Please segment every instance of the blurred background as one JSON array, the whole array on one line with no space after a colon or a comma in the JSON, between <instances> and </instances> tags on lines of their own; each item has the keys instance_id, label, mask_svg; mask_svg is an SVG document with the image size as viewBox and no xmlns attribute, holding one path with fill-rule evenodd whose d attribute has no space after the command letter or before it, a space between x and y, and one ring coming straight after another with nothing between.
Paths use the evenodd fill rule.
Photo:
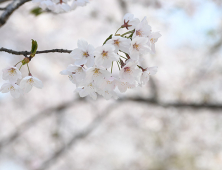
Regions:
<instances>
[{"instance_id":1,"label":"blurred background","mask_svg":"<svg viewBox=\"0 0 222 170\"><path fill-rule=\"evenodd\" d=\"M222 170L222 47L222 0L95 0L90 0L86 7L80 7L68 13L60 14L45 13L35 16L29 12L37 6L31 2L26 3L13 13L5 25L0 28L0 47L21 51L31 49L31 39L38 41L38 50L45 50L59 48L72 50L77 47L78 39L83 38L95 47L100 46L109 35L114 33L122 24L124 14L129 12L141 20L145 15L153 31L159 31L163 35L156 44L156 55L148 55L147 66L158 66L158 71L156 75L152 76L147 86L137 88L120 95L119 100L106 100L101 97L94 101L89 98L80 99L74 91L75 87L66 77L58 74L74 61L68 54L59 54L53 53L37 55L29 65L33 76L37 77L43 81L44 86L42 90L34 88L28 93L18 99L12 98L10 94L0 94L0 170L114 170ZM23 57L0 52L0 69L11 66L23 59ZM29 74L25 66L22 70L23 77ZM0 7L5 7L10 1L0 3ZM0 78L0 85L4 84L4 80Z\"/></svg>"}]
</instances>

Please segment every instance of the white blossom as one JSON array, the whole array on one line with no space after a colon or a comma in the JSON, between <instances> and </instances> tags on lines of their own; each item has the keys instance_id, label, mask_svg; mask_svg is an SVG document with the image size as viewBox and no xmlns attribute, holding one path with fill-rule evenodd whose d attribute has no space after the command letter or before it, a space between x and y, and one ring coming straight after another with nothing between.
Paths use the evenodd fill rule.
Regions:
<instances>
[{"instance_id":1,"label":"white blossom","mask_svg":"<svg viewBox=\"0 0 222 170\"><path fill-rule=\"evenodd\" d=\"M144 19L136 26L135 31L133 35L133 39L134 38L137 36L142 37L146 37L150 35L151 31L151 26L147 24L149 23L147 21L145 16Z\"/></svg>"},{"instance_id":2,"label":"white blossom","mask_svg":"<svg viewBox=\"0 0 222 170\"><path fill-rule=\"evenodd\" d=\"M128 62L123 68L122 67L119 74L119 78L123 81L131 83L135 83L136 80L138 82L140 80L141 72L142 74L141 68L140 70L137 66L137 63L132 61Z\"/></svg>"},{"instance_id":3,"label":"white blossom","mask_svg":"<svg viewBox=\"0 0 222 170\"><path fill-rule=\"evenodd\" d=\"M151 48L151 52L153 53L157 52L155 50L155 43L159 40L157 39L161 37L161 34L158 32L153 32L148 36L149 42L148 40L148 44Z\"/></svg>"},{"instance_id":4,"label":"white blossom","mask_svg":"<svg viewBox=\"0 0 222 170\"><path fill-rule=\"evenodd\" d=\"M121 80L119 80L117 84L118 88L121 93L123 93L127 91L127 89L132 89L136 87L138 85L135 83L131 83L125 82Z\"/></svg>"},{"instance_id":5,"label":"white blossom","mask_svg":"<svg viewBox=\"0 0 222 170\"><path fill-rule=\"evenodd\" d=\"M114 45L115 49L116 54L119 50L120 50L124 52L129 53L130 43L131 45L131 40L129 39L118 36L113 36L112 39L109 40L105 43L108 44Z\"/></svg>"},{"instance_id":6,"label":"white blossom","mask_svg":"<svg viewBox=\"0 0 222 170\"><path fill-rule=\"evenodd\" d=\"M117 81L115 77L111 76L109 77L105 77L98 86L99 88L104 90L113 91L115 88L117 84Z\"/></svg>"},{"instance_id":7,"label":"white blossom","mask_svg":"<svg viewBox=\"0 0 222 170\"><path fill-rule=\"evenodd\" d=\"M13 83L9 82L11 83L7 83L3 84L0 90L2 93L6 93L11 92L9 93L13 96L11 97L18 98L19 97L21 93L21 89L20 88L17 84Z\"/></svg>"},{"instance_id":8,"label":"white blossom","mask_svg":"<svg viewBox=\"0 0 222 170\"><path fill-rule=\"evenodd\" d=\"M148 53L150 50L147 44L148 39L144 37L136 37L132 40L130 50L130 58L133 60L138 60L139 58L139 56L143 56L143 55Z\"/></svg>"},{"instance_id":9,"label":"white blossom","mask_svg":"<svg viewBox=\"0 0 222 170\"><path fill-rule=\"evenodd\" d=\"M3 71L3 75L2 76L3 80L8 80L13 83L17 82L17 80L22 78L22 74L21 73L17 67L9 67L2 70Z\"/></svg>"},{"instance_id":10,"label":"white blossom","mask_svg":"<svg viewBox=\"0 0 222 170\"><path fill-rule=\"evenodd\" d=\"M105 68L110 68L112 64L112 61L118 61L119 57L118 56L114 51L115 51L115 47L113 45L109 44L105 44L105 45L96 48L95 53L96 58L95 59L95 64L98 66L103 66Z\"/></svg>"},{"instance_id":11,"label":"white blossom","mask_svg":"<svg viewBox=\"0 0 222 170\"><path fill-rule=\"evenodd\" d=\"M78 44L77 42L78 48L74 49L71 53L71 55L75 60L75 64L78 65L86 65L88 67L92 67L94 64L94 50L95 50L93 46L89 44L84 40L78 40Z\"/></svg>"},{"instance_id":12,"label":"white blossom","mask_svg":"<svg viewBox=\"0 0 222 170\"><path fill-rule=\"evenodd\" d=\"M74 9L79 6L84 6L90 1L86 0L31 0L36 3L38 3L36 4L40 6L38 7L40 7L44 10L48 8L50 10L57 13L66 12L67 12Z\"/></svg>"},{"instance_id":13,"label":"white blossom","mask_svg":"<svg viewBox=\"0 0 222 170\"><path fill-rule=\"evenodd\" d=\"M82 7L86 5L88 2L89 4L89 0L73 0L71 7L73 9L74 9L79 6L83 6Z\"/></svg>"},{"instance_id":14,"label":"white blossom","mask_svg":"<svg viewBox=\"0 0 222 170\"><path fill-rule=\"evenodd\" d=\"M107 100L112 99L110 98L118 99L118 96L115 91L109 90L103 90L105 91L101 90L96 92L101 95Z\"/></svg>"},{"instance_id":15,"label":"white blossom","mask_svg":"<svg viewBox=\"0 0 222 170\"><path fill-rule=\"evenodd\" d=\"M158 67L156 66L152 67L149 67L143 70L140 80L140 82L143 86L144 85L149 81L149 76L152 75L156 74L157 72Z\"/></svg>"},{"instance_id":16,"label":"white blossom","mask_svg":"<svg viewBox=\"0 0 222 170\"><path fill-rule=\"evenodd\" d=\"M129 30L131 30L135 29L135 28L140 22L138 18L134 18L134 15L130 13L126 13L128 14L125 14L123 18L124 24L121 26L124 27Z\"/></svg>"},{"instance_id":17,"label":"white blossom","mask_svg":"<svg viewBox=\"0 0 222 170\"><path fill-rule=\"evenodd\" d=\"M60 72L60 74L64 75L68 75L69 78L71 82L75 83L73 84L77 84L79 83L83 80L85 79L86 75L86 70L81 66L74 65L70 64L67 68L67 69Z\"/></svg>"},{"instance_id":18,"label":"white blossom","mask_svg":"<svg viewBox=\"0 0 222 170\"><path fill-rule=\"evenodd\" d=\"M20 83L20 86L23 91L27 93L31 90L33 86L34 86L41 89L43 86L43 85L42 81L35 77L31 76L26 76L28 77L23 78Z\"/></svg>"},{"instance_id":19,"label":"white blossom","mask_svg":"<svg viewBox=\"0 0 222 170\"><path fill-rule=\"evenodd\" d=\"M102 82L104 78L108 77L112 74L110 72L102 68L100 68L96 66L94 67L89 68L86 72L86 76L85 83L87 84L91 82L94 82L96 84L101 84L101 82Z\"/></svg>"},{"instance_id":20,"label":"white blossom","mask_svg":"<svg viewBox=\"0 0 222 170\"><path fill-rule=\"evenodd\" d=\"M94 83L92 82L88 84L83 87L80 87L76 89L76 92L78 92L80 96L81 97L85 97L89 95L92 99L96 100L97 96L96 91L96 87Z\"/></svg>"}]
</instances>

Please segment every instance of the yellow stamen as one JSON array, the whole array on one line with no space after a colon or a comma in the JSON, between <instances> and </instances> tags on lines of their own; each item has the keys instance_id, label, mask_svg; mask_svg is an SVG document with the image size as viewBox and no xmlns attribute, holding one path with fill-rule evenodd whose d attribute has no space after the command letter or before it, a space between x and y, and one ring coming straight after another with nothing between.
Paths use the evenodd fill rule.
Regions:
<instances>
[{"instance_id":1,"label":"yellow stamen","mask_svg":"<svg viewBox=\"0 0 222 170\"><path fill-rule=\"evenodd\" d=\"M138 52L139 50L139 44L136 44L136 42L133 46L133 48L137 50Z\"/></svg>"},{"instance_id":2,"label":"yellow stamen","mask_svg":"<svg viewBox=\"0 0 222 170\"><path fill-rule=\"evenodd\" d=\"M107 57L108 51L104 51L101 53L103 58L106 57Z\"/></svg>"}]
</instances>

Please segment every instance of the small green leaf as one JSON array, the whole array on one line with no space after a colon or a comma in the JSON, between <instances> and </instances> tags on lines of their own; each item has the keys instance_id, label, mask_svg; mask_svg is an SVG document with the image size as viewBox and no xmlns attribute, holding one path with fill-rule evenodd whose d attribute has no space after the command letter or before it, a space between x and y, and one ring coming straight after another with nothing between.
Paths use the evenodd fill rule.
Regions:
<instances>
[{"instance_id":1,"label":"small green leaf","mask_svg":"<svg viewBox=\"0 0 222 170\"><path fill-rule=\"evenodd\" d=\"M103 45L110 39L112 39L112 33L105 41L103 44Z\"/></svg>"},{"instance_id":2,"label":"small green leaf","mask_svg":"<svg viewBox=\"0 0 222 170\"><path fill-rule=\"evenodd\" d=\"M32 39L32 42L31 55L29 56L34 57L35 56L38 46L37 41L36 41Z\"/></svg>"},{"instance_id":3,"label":"small green leaf","mask_svg":"<svg viewBox=\"0 0 222 170\"><path fill-rule=\"evenodd\" d=\"M38 7L34 8L29 12L32 14L36 16L37 16L43 13L42 9Z\"/></svg>"}]
</instances>

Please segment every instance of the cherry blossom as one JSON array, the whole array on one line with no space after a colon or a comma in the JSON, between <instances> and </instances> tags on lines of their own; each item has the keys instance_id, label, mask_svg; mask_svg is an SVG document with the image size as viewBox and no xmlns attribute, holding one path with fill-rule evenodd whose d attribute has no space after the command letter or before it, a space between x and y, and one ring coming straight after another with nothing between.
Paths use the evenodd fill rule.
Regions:
<instances>
[{"instance_id":1,"label":"cherry blossom","mask_svg":"<svg viewBox=\"0 0 222 170\"><path fill-rule=\"evenodd\" d=\"M150 35L151 31L151 26L147 24L149 23L147 21L145 16L144 19L136 26L135 31L133 35L133 39L134 38L137 36L142 37L146 37Z\"/></svg>"},{"instance_id":2,"label":"cherry blossom","mask_svg":"<svg viewBox=\"0 0 222 170\"><path fill-rule=\"evenodd\" d=\"M95 83L92 82L83 87L78 87L76 90L76 92L78 92L80 96L81 97L85 97L89 95L92 99L96 100L97 96L96 91L96 87Z\"/></svg>"},{"instance_id":3,"label":"cherry blossom","mask_svg":"<svg viewBox=\"0 0 222 170\"><path fill-rule=\"evenodd\" d=\"M67 69L60 72L60 74L64 75L68 75L71 81L75 84L76 84L85 79L86 75L86 68L85 70L82 66L78 66L76 65L70 64L67 68Z\"/></svg>"},{"instance_id":4,"label":"cherry blossom","mask_svg":"<svg viewBox=\"0 0 222 170\"><path fill-rule=\"evenodd\" d=\"M44 10L48 8L50 10L57 13L65 12L69 12L68 11L76 9L76 7L80 6L84 6L90 1L86 0L31 0L34 2L40 6L38 7L40 7Z\"/></svg>"},{"instance_id":5,"label":"cherry blossom","mask_svg":"<svg viewBox=\"0 0 222 170\"><path fill-rule=\"evenodd\" d=\"M89 4L89 0L73 0L71 7L73 9L74 9L79 6L83 6L82 7L86 5L88 2Z\"/></svg>"},{"instance_id":6,"label":"cherry blossom","mask_svg":"<svg viewBox=\"0 0 222 170\"><path fill-rule=\"evenodd\" d=\"M113 45L109 44L106 44L100 47L97 47L95 50L95 56L96 56L95 60L95 64L98 66L103 66L105 68L110 68L112 64L112 61L118 61L119 57L118 56L114 51L115 51L115 47Z\"/></svg>"},{"instance_id":7,"label":"cherry blossom","mask_svg":"<svg viewBox=\"0 0 222 170\"><path fill-rule=\"evenodd\" d=\"M13 83L17 82L17 80L22 78L22 74L21 73L17 67L9 67L2 70L3 71L3 75L2 76L3 80L8 80Z\"/></svg>"},{"instance_id":8,"label":"cherry blossom","mask_svg":"<svg viewBox=\"0 0 222 170\"><path fill-rule=\"evenodd\" d=\"M2 93L6 93L11 92L9 93L13 96L11 97L18 98L19 97L21 93L21 89L20 88L17 84L13 83L9 82L11 83L7 83L3 84L0 90Z\"/></svg>"},{"instance_id":9,"label":"cherry blossom","mask_svg":"<svg viewBox=\"0 0 222 170\"><path fill-rule=\"evenodd\" d=\"M141 68L140 70L137 66L137 63L132 61L129 62L120 70L119 75L120 79L123 81L131 83L135 83L136 80L138 82L140 79L140 77L142 73Z\"/></svg>"},{"instance_id":10,"label":"cherry blossom","mask_svg":"<svg viewBox=\"0 0 222 170\"><path fill-rule=\"evenodd\" d=\"M84 40L78 40L78 44L77 42L78 48L74 49L71 53L70 55L75 59L75 64L78 65L86 65L88 67L92 67L94 64L94 50L95 50L93 46L89 44Z\"/></svg>"},{"instance_id":11,"label":"cherry blossom","mask_svg":"<svg viewBox=\"0 0 222 170\"><path fill-rule=\"evenodd\" d=\"M86 72L86 80L84 82L88 83L93 82L96 84L101 84L101 82L102 82L104 78L108 77L112 74L110 72L102 68L96 66L94 67L89 68Z\"/></svg>"},{"instance_id":12,"label":"cherry blossom","mask_svg":"<svg viewBox=\"0 0 222 170\"><path fill-rule=\"evenodd\" d=\"M131 30L135 29L135 28L140 22L138 18L134 18L134 15L130 13L128 13L124 15L123 19L124 23L121 27L124 28L124 27L129 30Z\"/></svg>"},{"instance_id":13,"label":"cherry blossom","mask_svg":"<svg viewBox=\"0 0 222 170\"><path fill-rule=\"evenodd\" d=\"M129 48L130 54L130 58L134 60L138 60L140 58L138 57L148 53L150 50L147 44L148 39L144 37L137 37L132 40L130 50Z\"/></svg>"},{"instance_id":14,"label":"cherry blossom","mask_svg":"<svg viewBox=\"0 0 222 170\"><path fill-rule=\"evenodd\" d=\"M20 83L20 86L23 91L27 93L30 91L31 91L32 87L34 86L41 89L43 86L43 85L42 81L35 77L31 76L26 76L28 77L23 78Z\"/></svg>"},{"instance_id":15,"label":"cherry blossom","mask_svg":"<svg viewBox=\"0 0 222 170\"><path fill-rule=\"evenodd\" d=\"M153 53L157 52L155 50L155 43L159 40L157 39L161 37L161 34L158 32L153 32L148 36L149 42L148 40L148 44L151 48L151 52Z\"/></svg>"},{"instance_id":16,"label":"cherry blossom","mask_svg":"<svg viewBox=\"0 0 222 170\"><path fill-rule=\"evenodd\" d=\"M129 49L131 42L131 41L132 40L128 39L118 36L113 36L112 39L108 40L106 44L109 44L114 45L116 54L119 50L120 50L124 52L129 53Z\"/></svg>"},{"instance_id":17,"label":"cherry blossom","mask_svg":"<svg viewBox=\"0 0 222 170\"><path fill-rule=\"evenodd\" d=\"M120 80L119 80L117 84L118 88L121 93L123 93L127 91L127 89L132 89L136 87L138 85L135 83L131 83L133 84Z\"/></svg>"},{"instance_id":18,"label":"cherry blossom","mask_svg":"<svg viewBox=\"0 0 222 170\"><path fill-rule=\"evenodd\" d=\"M145 69L141 70L143 71L140 79L141 84L144 85L149 81L149 76L152 75L156 74L157 72L158 67L156 66L152 67L149 67Z\"/></svg>"}]
</instances>

